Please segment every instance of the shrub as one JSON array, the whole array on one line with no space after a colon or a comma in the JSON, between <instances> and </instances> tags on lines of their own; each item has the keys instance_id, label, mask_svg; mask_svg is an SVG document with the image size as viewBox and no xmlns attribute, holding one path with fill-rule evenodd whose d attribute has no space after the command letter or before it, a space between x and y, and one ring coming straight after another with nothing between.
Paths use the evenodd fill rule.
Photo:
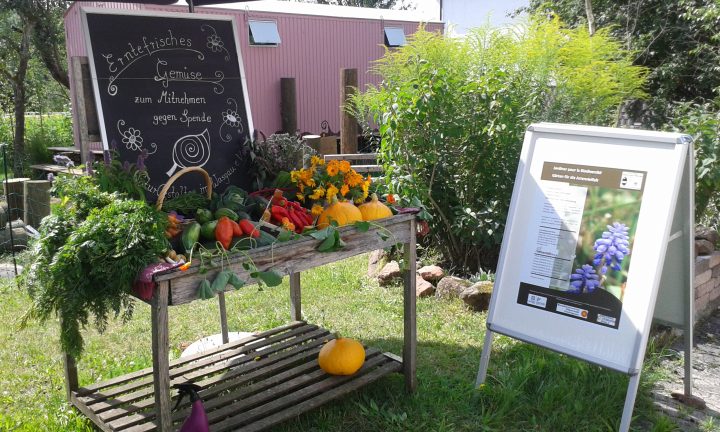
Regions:
<instances>
[{"instance_id":1,"label":"shrub","mask_svg":"<svg viewBox=\"0 0 720 432\"><path fill-rule=\"evenodd\" d=\"M253 142L250 155L252 160L252 174L255 178L253 187L259 189L273 186L278 176L282 172L286 173L285 181L289 180L287 173L303 167L303 162L317 153L310 147L305 145L303 141L294 135L284 134L273 134L263 140L258 139Z\"/></svg>"},{"instance_id":2,"label":"shrub","mask_svg":"<svg viewBox=\"0 0 720 432\"><path fill-rule=\"evenodd\" d=\"M558 20L531 20L521 31L494 31L488 28L477 29L461 41L422 31L417 32L406 47L388 53L376 64L376 71L384 78L382 83L355 97L351 108L360 119L377 122L382 139L379 156L386 170L386 181L391 192L406 197L419 198L431 214L432 239L442 251L444 258L466 273L476 273L482 268L494 267L502 237L524 132L532 121L557 121L608 125L614 118L618 104L628 98L641 97L646 70L632 66L631 56L603 30L590 37L584 28L567 30Z\"/></svg>"},{"instance_id":3,"label":"shrub","mask_svg":"<svg viewBox=\"0 0 720 432\"><path fill-rule=\"evenodd\" d=\"M667 127L692 136L694 140L695 158L696 167L695 172L695 206L696 220L704 224L717 228L720 224L717 211L720 205L720 97L714 101L700 104L690 103L683 103L676 105L670 118L677 119Z\"/></svg>"},{"instance_id":4,"label":"shrub","mask_svg":"<svg viewBox=\"0 0 720 432\"><path fill-rule=\"evenodd\" d=\"M25 122L26 126L25 137L25 155L22 155L27 172L30 164L49 163L53 160L48 147L73 147L72 119L69 113L65 114L37 115L28 115ZM8 168L12 169L14 157L12 144L14 137L14 120L12 116L3 116L0 120L0 143L7 143ZM0 151L0 170L2 167L2 155Z\"/></svg>"}]
</instances>

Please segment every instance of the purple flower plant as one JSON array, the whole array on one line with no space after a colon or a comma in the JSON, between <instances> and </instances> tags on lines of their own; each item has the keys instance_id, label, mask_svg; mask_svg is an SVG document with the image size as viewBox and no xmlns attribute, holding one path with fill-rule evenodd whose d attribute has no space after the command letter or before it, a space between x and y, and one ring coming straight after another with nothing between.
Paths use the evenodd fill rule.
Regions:
<instances>
[{"instance_id":1,"label":"purple flower plant","mask_svg":"<svg viewBox=\"0 0 720 432\"><path fill-rule=\"evenodd\" d=\"M581 267L583 268L576 269L574 273L570 275L570 288L568 292L577 294L585 292L591 293L600 286L600 282L599 277L595 270L592 266L586 264Z\"/></svg>"},{"instance_id":2,"label":"purple flower plant","mask_svg":"<svg viewBox=\"0 0 720 432\"><path fill-rule=\"evenodd\" d=\"M111 164L111 154L109 150L104 150L103 153L103 160L106 167L109 167Z\"/></svg>"},{"instance_id":3,"label":"purple flower plant","mask_svg":"<svg viewBox=\"0 0 720 432\"><path fill-rule=\"evenodd\" d=\"M594 247L596 254L593 261L593 266L600 266L600 270L602 274L606 274L608 266L613 270L620 271L622 262L625 256L630 255L629 243L628 228L624 223L614 222L612 226L608 225L608 231L603 232L602 237L596 240Z\"/></svg>"}]
</instances>

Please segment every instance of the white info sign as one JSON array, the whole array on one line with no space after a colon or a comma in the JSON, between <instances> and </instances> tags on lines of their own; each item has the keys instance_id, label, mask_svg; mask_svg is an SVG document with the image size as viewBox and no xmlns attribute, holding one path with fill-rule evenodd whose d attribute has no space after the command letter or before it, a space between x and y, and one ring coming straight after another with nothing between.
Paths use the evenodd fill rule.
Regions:
<instances>
[{"instance_id":1,"label":"white info sign","mask_svg":"<svg viewBox=\"0 0 720 432\"><path fill-rule=\"evenodd\" d=\"M478 381L482 383L487 369L492 333L500 333L624 373L638 380L659 286L676 206L692 204L678 201L683 173L691 175L692 157L689 137L682 134L543 123L530 126L525 136L499 261L496 280L487 321L488 330ZM683 241L692 233L682 231L673 238ZM676 224L689 232L692 228L692 222ZM631 393L630 413L636 393L631 381ZM629 428L630 414L624 420Z\"/></svg>"}]
</instances>

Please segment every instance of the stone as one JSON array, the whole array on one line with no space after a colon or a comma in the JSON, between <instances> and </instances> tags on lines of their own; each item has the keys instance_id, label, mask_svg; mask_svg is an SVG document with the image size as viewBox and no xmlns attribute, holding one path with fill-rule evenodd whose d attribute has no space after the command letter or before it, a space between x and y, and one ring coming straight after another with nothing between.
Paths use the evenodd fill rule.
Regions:
<instances>
[{"instance_id":1,"label":"stone","mask_svg":"<svg viewBox=\"0 0 720 432\"><path fill-rule=\"evenodd\" d=\"M369 254L368 261L368 268L367 273L368 277L375 277L378 273L380 262L385 258L385 252L382 248L377 250L373 251Z\"/></svg>"},{"instance_id":2,"label":"stone","mask_svg":"<svg viewBox=\"0 0 720 432\"><path fill-rule=\"evenodd\" d=\"M419 274L416 277L416 297L420 298L422 297L426 297L434 295L436 288L431 283L426 280Z\"/></svg>"},{"instance_id":3,"label":"stone","mask_svg":"<svg viewBox=\"0 0 720 432\"><path fill-rule=\"evenodd\" d=\"M704 226L698 225L695 230L695 239L698 240L703 239L701 240L706 240L713 244L713 245L717 244L720 239L720 234L715 230Z\"/></svg>"},{"instance_id":4,"label":"stone","mask_svg":"<svg viewBox=\"0 0 720 432\"><path fill-rule=\"evenodd\" d=\"M401 271L399 265L396 261L391 261L385 265L377 276L379 284L383 286L389 285L394 279L401 277Z\"/></svg>"},{"instance_id":5,"label":"stone","mask_svg":"<svg viewBox=\"0 0 720 432\"><path fill-rule=\"evenodd\" d=\"M418 271L419 275L425 280L431 282L436 282L443 278L444 272L442 268L436 265L431 265L422 267Z\"/></svg>"},{"instance_id":6,"label":"stone","mask_svg":"<svg viewBox=\"0 0 720 432\"><path fill-rule=\"evenodd\" d=\"M494 284L492 281L480 281L468 287L461 292L459 298L474 311L484 311L488 309Z\"/></svg>"},{"instance_id":7,"label":"stone","mask_svg":"<svg viewBox=\"0 0 720 432\"><path fill-rule=\"evenodd\" d=\"M707 240L703 239L698 239L700 240L695 240L695 251L696 255L709 255L713 253L714 249L714 244Z\"/></svg>"},{"instance_id":8,"label":"stone","mask_svg":"<svg viewBox=\"0 0 720 432\"><path fill-rule=\"evenodd\" d=\"M438 282L435 294L437 298L457 298L464 289L472 285L472 283L464 279L453 276L446 276Z\"/></svg>"}]
</instances>

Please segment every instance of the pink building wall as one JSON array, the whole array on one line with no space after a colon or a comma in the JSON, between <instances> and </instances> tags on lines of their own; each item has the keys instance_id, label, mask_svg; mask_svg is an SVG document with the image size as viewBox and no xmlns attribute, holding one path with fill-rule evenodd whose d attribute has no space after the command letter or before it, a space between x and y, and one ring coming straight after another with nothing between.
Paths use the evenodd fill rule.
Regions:
<instances>
[{"instance_id":1,"label":"pink building wall","mask_svg":"<svg viewBox=\"0 0 720 432\"><path fill-rule=\"evenodd\" d=\"M418 29L420 22L325 16L212 8L196 8L196 13L230 15L235 19L239 35L239 44L246 74L253 126L268 135L280 129L280 78L294 77L296 81L298 126L302 132L320 133L322 120L327 120L332 130L337 132L340 124L340 68L358 68L359 88L380 83L380 78L370 72L372 62L382 57L385 52L383 26L402 27L407 37ZM76 3L66 12L65 21L68 58L87 55L81 21L80 4ZM249 41L248 23L249 19L276 20L281 40L280 46L250 46ZM86 6L140 10L187 12L187 8L175 6L158 6L102 2L81 4ZM444 25L437 22L425 24L426 30L443 32ZM71 94L75 94L71 85Z\"/></svg>"}]
</instances>

